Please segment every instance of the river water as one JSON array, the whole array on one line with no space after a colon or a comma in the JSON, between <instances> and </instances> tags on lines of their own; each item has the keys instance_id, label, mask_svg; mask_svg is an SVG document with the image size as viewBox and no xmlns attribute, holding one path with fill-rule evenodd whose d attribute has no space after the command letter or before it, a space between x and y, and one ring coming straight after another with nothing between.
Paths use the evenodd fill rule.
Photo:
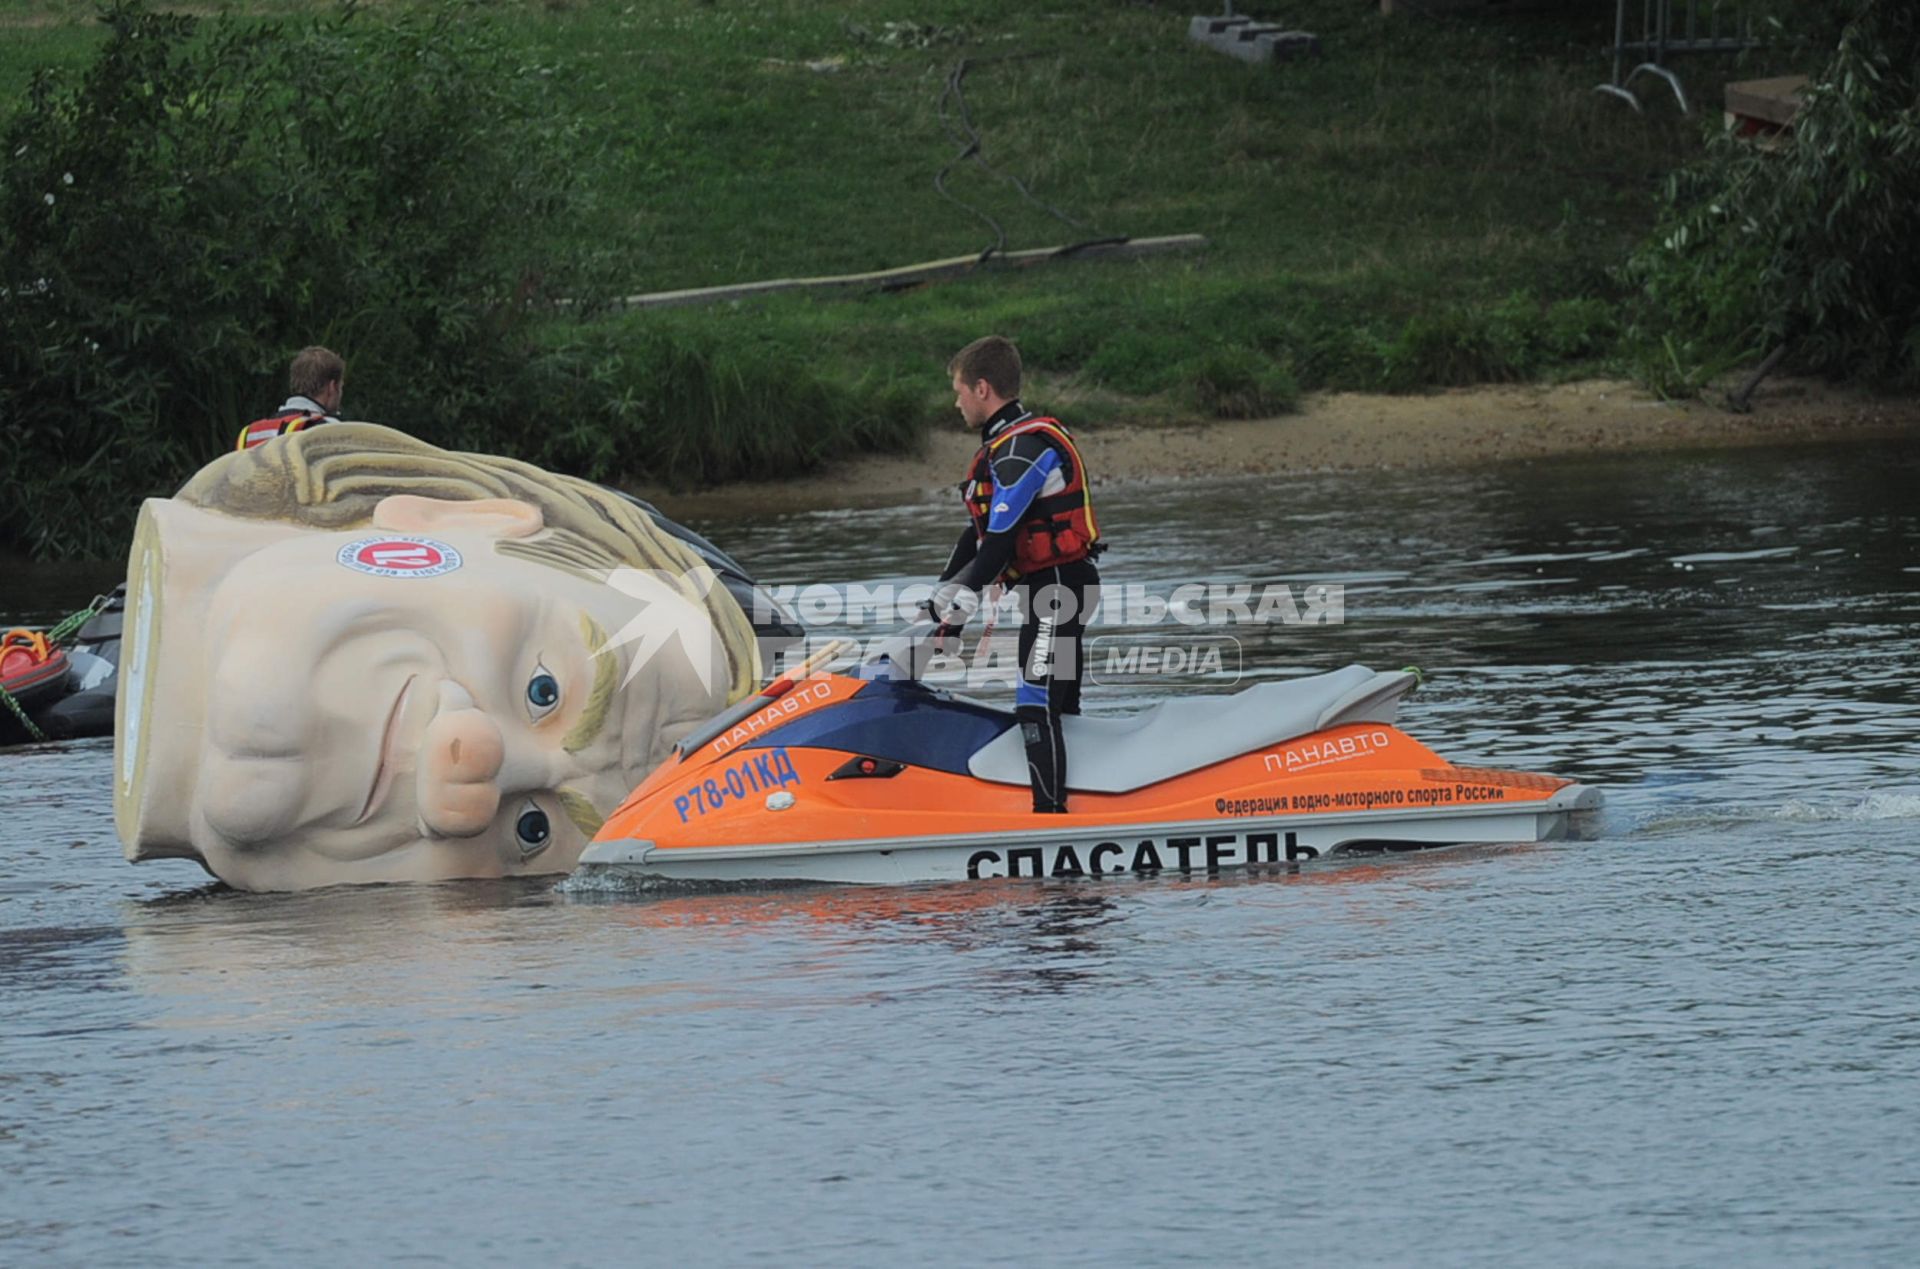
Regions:
<instances>
[{"instance_id":1,"label":"river water","mask_svg":"<svg viewBox=\"0 0 1920 1269\"><path fill-rule=\"evenodd\" d=\"M13 1264L414 1263L1278 1263L1911 1263L1920 1245L1920 649L1920 448L1878 445L1535 462L1459 470L1141 485L1105 491L1106 577L1167 591L1194 578L1345 585L1345 625L1271 628L1244 641L1248 676L1418 663L1430 675L1401 722L1451 760L1574 774L1608 792L1594 840L1307 866L1280 876L668 895L468 883L251 897L218 889L187 864L125 865L112 835L107 743L0 754L0 1262ZM933 506L700 524L769 582L905 580L936 569L954 532L952 508ZM45 616L91 594L100 577L13 572L1 579L0 620ZM1090 692L1089 708L1118 709L1192 684L1143 682Z\"/></svg>"}]
</instances>

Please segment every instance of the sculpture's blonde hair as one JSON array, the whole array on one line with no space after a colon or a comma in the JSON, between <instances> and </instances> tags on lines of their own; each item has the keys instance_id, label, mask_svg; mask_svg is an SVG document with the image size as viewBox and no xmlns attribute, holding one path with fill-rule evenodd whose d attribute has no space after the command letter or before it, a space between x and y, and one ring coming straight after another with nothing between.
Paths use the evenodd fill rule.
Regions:
<instances>
[{"instance_id":1,"label":"sculpture's blonde hair","mask_svg":"<svg viewBox=\"0 0 1920 1269\"><path fill-rule=\"evenodd\" d=\"M366 423L340 423L291 434L249 450L226 454L201 469L176 495L189 504L236 517L297 523L324 530L347 530L369 525L376 503L389 495L409 494L452 502L504 497L538 506L547 528L528 539L503 539L502 548L531 561L601 580L609 570L624 567L654 570L678 579L689 599L705 603L728 658L731 676L729 700L743 697L756 687L760 672L757 643L746 614L693 550L660 529L639 506L592 483L505 458L444 450L388 428Z\"/></svg>"}]
</instances>

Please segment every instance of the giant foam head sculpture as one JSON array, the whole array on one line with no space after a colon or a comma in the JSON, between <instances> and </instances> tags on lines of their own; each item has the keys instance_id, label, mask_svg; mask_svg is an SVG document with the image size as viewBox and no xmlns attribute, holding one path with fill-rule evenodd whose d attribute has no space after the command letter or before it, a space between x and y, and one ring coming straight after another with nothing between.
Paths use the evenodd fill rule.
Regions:
<instances>
[{"instance_id":1,"label":"giant foam head sculpture","mask_svg":"<svg viewBox=\"0 0 1920 1269\"><path fill-rule=\"evenodd\" d=\"M339 883L505 876L569 871L603 819L695 724L752 690L761 669L748 618L700 559L630 502L588 483L501 458L449 452L375 425L339 423L215 460L173 497L144 504L132 547L116 728L115 815L128 859L194 858L220 879L247 890L297 889Z\"/></svg>"}]
</instances>

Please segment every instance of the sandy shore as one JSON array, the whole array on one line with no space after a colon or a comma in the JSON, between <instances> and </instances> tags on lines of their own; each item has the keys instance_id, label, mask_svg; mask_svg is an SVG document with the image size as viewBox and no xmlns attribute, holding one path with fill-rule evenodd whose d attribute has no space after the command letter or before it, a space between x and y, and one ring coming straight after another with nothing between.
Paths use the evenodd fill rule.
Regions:
<instances>
[{"instance_id":1,"label":"sandy shore","mask_svg":"<svg viewBox=\"0 0 1920 1269\"><path fill-rule=\"evenodd\" d=\"M1662 402L1626 381L1591 381L1551 386L1493 386L1414 396L1331 394L1310 397L1296 415L1182 427L1099 426L1097 419L1068 417L1099 484L1209 476L1417 466L1444 467L1531 459L1555 455L1853 441L1920 435L1920 399L1877 398L1815 382L1785 380L1765 386L1748 414L1733 414L1712 404ZM740 483L703 491L642 490L673 516L708 516L899 504L951 495L978 442L956 422L955 428L931 434L920 455L860 457L790 481Z\"/></svg>"}]
</instances>

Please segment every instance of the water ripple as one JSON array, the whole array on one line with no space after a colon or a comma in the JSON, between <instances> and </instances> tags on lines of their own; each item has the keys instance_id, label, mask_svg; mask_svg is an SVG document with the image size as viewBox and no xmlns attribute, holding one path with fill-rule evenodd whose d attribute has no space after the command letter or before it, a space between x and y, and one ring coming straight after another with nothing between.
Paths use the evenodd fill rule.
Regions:
<instances>
[{"instance_id":1,"label":"water ripple","mask_svg":"<svg viewBox=\"0 0 1920 1269\"><path fill-rule=\"evenodd\" d=\"M0 886L0 1240L19 1263L274 1261L895 1263L930 1259L994 1263L1905 1263L1920 1232L1920 1003L1912 936L1920 915L1920 724L1914 451L1876 449L1598 459L1431 473L1248 480L1113 489L1102 499L1109 581L1340 581L1349 587L1345 625L1240 630L1250 679L1289 677L1356 661L1429 670L1403 722L1453 759L1570 772L1608 786L1596 841L1469 848L1234 878L857 889L482 883L249 897L176 862L128 868L111 837L109 748L98 744L0 754L7 874ZM773 582L925 577L951 543L950 506L699 525ZM1130 708L1192 686L1178 676L1088 695L1093 710Z\"/></svg>"}]
</instances>

